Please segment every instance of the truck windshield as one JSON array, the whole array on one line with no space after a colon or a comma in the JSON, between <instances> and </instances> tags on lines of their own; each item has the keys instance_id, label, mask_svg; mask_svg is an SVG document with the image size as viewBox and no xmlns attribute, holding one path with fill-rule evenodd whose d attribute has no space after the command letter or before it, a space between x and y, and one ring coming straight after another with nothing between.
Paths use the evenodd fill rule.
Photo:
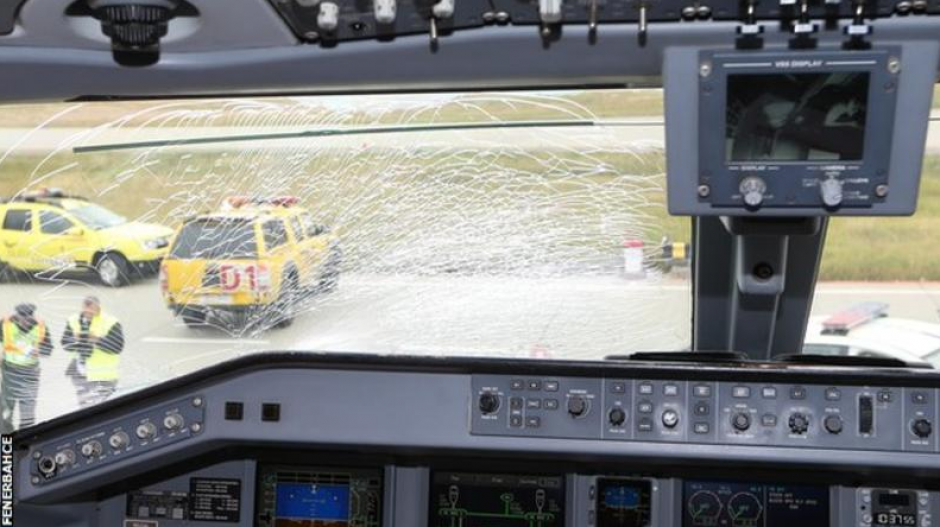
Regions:
<instances>
[{"instance_id":1,"label":"truck windshield","mask_svg":"<svg viewBox=\"0 0 940 527\"><path fill-rule=\"evenodd\" d=\"M170 257L181 259L205 259L209 260L230 259L257 259L257 239L254 226L250 221L232 220L196 220L185 224L180 230L170 251Z\"/></svg>"}]
</instances>

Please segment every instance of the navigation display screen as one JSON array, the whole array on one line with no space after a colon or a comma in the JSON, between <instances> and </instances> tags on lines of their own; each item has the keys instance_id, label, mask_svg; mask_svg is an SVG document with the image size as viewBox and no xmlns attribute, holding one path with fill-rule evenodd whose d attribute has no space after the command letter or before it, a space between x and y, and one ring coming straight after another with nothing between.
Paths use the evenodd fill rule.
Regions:
<instances>
[{"instance_id":1,"label":"navigation display screen","mask_svg":"<svg viewBox=\"0 0 940 527\"><path fill-rule=\"evenodd\" d=\"M596 497L597 527L649 527L651 523L651 485L650 481L616 478L600 478L597 482Z\"/></svg>"},{"instance_id":2,"label":"navigation display screen","mask_svg":"<svg viewBox=\"0 0 940 527\"><path fill-rule=\"evenodd\" d=\"M559 476L516 475L438 472L433 474L429 527L562 527L564 523L564 478Z\"/></svg>"},{"instance_id":3,"label":"navigation display screen","mask_svg":"<svg viewBox=\"0 0 940 527\"><path fill-rule=\"evenodd\" d=\"M758 74L729 74L727 79L726 124L726 162L848 161L863 160L870 77L868 72L835 72L831 73Z\"/></svg>"},{"instance_id":4,"label":"navigation display screen","mask_svg":"<svg viewBox=\"0 0 940 527\"><path fill-rule=\"evenodd\" d=\"M260 470L258 527L381 527L382 470L295 467L291 466L263 466Z\"/></svg>"},{"instance_id":5,"label":"navigation display screen","mask_svg":"<svg viewBox=\"0 0 940 527\"><path fill-rule=\"evenodd\" d=\"M802 526L825 527L830 526L829 488L822 486L767 485L752 483L685 481L683 485L683 527L787 527Z\"/></svg>"}]
</instances>

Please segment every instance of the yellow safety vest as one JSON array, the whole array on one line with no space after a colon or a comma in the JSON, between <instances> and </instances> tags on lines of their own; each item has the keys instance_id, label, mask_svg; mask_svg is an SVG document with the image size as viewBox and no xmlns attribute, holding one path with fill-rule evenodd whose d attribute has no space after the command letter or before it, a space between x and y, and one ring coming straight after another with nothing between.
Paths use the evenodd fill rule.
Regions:
<instances>
[{"instance_id":1,"label":"yellow safety vest","mask_svg":"<svg viewBox=\"0 0 940 527\"><path fill-rule=\"evenodd\" d=\"M39 322L28 332L23 332L11 318L4 318L3 323L3 361L20 367L37 367L39 363L40 346L46 335L45 323Z\"/></svg>"},{"instance_id":2,"label":"yellow safety vest","mask_svg":"<svg viewBox=\"0 0 940 527\"><path fill-rule=\"evenodd\" d=\"M92 352L85 362L87 381L109 381L119 379L118 368L120 360L120 355L105 350L97 346L92 347ZM99 339L104 339L119 320L106 314L102 313L92 319L88 332L89 336ZM78 338L81 333L80 315L75 315L69 319L68 323L74 336Z\"/></svg>"}]
</instances>

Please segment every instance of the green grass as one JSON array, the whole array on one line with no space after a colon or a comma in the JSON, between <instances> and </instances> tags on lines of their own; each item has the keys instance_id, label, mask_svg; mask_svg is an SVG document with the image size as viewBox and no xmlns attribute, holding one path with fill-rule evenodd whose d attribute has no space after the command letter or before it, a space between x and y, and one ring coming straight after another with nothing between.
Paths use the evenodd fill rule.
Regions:
<instances>
[{"instance_id":1,"label":"green grass","mask_svg":"<svg viewBox=\"0 0 940 527\"><path fill-rule=\"evenodd\" d=\"M404 149L398 152L366 150L359 152L299 149L289 152L244 149L219 153L184 153L180 150L129 151L76 155L63 151L51 157L12 155L0 165L0 196L9 196L25 187L56 186L85 195L129 217L174 225L189 215L215 209L226 195L259 193L299 195L342 234L365 237L372 233L386 244L415 242L405 233L395 232L402 209L429 218L448 215L454 223L473 224L473 218L493 211L489 200L500 199L499 207L522 207L513 214L530 218L532 225L564 234L562 243L573 246L608 243L613 236L638 237L653 243L665 236L680 242L692 238L689 219L670 217L665 210L665 165L661 154L620 152L506 153L471 151L447 152ZM0 107L5 126L33 128L51 119L51 127L84 127L119 122L129 127L166 125L169 135L175 127L209 126L300 125L329 126L587 118L655 117L663 114L661 90L596 90L546 94L466 95L458 100L375 113L356 109L343 113L327 107L297 103L290 99L258 99L233 105L232 101L177 101L64 104ZM822 280L940 280L940 156L925 158L918 213L910 218L837 218L831 222L821 270ZM580 226L586 230L580 240L570 229ZM933 104L940 108L940 95Z\"/></svg>"},{"instance_id":2,"label":"green grass","mask_svg":"<svg viewBox=\"0 0 940 527\"><path fill-rule=\"evenodd\" d=\"M821 278L827 280L940 280L940 156L928 156L925 160L917 213L911 217L887 218L837 218L831 221L822 262Z\"/></svg>"}]
</instances>

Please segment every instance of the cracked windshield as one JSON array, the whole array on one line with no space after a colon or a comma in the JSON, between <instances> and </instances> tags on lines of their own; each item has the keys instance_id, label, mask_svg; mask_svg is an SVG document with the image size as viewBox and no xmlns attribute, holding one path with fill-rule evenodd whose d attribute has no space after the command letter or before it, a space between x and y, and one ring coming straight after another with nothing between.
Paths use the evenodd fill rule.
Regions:
<instances>
[{"instance_id":1,"label":"cracked windshield","mask_svg":"<svg viewBox=\"0 0 940 527\"><path fill-rule=\"evenodd\" d=\"M6 106L0 138L0 250L4 356L2 384L3 427L16 429L246 354L288 350L406 354L591 359L640 350L688 349L691 329L690 221L666 215L661 90L591 92L497 93L80 103Z\"/></svg>"},{"instance_id":2,"label":"cracked windshield","mask_svg":"<svg viewBox=\"0 0 940 527\"><path fill-rule=\"evenodd\" d=\"M15 430L246 354L283 350L601 360L611 354L689 349L691 342L690 220L666 214L661 90L594 91L102 102L6 106L0 137L0 335L3 343L2 428ZM933 240L940 227L940 134L930 134L919 211L913 218L835 220L831 223L805 349L812 353L890 357L940 367L940 255Z\"/></svg>"}]
</instances>

